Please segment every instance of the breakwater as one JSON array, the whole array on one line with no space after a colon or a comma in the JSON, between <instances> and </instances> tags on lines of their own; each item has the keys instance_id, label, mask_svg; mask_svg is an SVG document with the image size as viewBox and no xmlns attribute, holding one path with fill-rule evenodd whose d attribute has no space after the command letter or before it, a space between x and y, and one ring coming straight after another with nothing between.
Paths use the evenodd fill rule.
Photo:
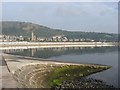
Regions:
<instances>
[{"instance_id":1,"label":"breakwater","mask_svg":"<svg viewBox=\"0 0 120 90\"><path fill-rule=\"evenodd\" d=\"M95 47L110 46L116 46L120 45L116 42L0 42L0 50L3 49L21 49L36 48L45 48L60 47Z\"/></svg>"},{"instance_id":2,"label":"breakwater","mask_svg":"<svg viewBox=\"0 0 120 90\"><path fill-rule=\"evenodd\" d=\"M73 80L79 77L81 78L81 77L85 76L102 71L103 71L110 68L111 67L103 65L87 64L73 63L63 62L47 61L47 59L41 59L29 57L18 56L14 55L5 54L3 55L7 64L7 66L14 79L16 82L18 88L51 88L53 86L55 87L60 85L65 82L63 80L69 81L71 79Z\"/></svg>"}]
</instances>

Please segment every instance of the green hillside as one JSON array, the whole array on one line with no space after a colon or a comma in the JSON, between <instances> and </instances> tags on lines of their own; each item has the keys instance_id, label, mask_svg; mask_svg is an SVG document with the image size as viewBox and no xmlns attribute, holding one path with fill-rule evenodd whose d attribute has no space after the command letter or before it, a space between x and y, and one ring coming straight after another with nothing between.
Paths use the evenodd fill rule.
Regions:
<instances>
[{"instance_id":1,"label":"green hillside","mask_svg":"<svg viewBox=\"0 0 120 90\"><path fill-rule=\"evenodd\" d=\"M37 36L38 37L44 38L47 37L47 38L51 37L55 35L65 35L67 38L72 39L82 39L80 38L89 39L100 40L115 41L116 41L118 37L117 34L102 33L88 32L75 32L65 31L57 29L53 29L45 26L31 23L25 22L9 21L6 21L2 22L2 33L5 35L21 35L29 37L31 36L31 31L35 31L34 32Z\"/></svg>"}]
</instances>

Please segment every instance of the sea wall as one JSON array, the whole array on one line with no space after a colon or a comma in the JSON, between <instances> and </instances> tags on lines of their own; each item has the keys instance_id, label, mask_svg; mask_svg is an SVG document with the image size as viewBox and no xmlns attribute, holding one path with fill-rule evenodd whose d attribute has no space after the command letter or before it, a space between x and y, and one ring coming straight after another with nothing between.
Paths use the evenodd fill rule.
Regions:
<instances>
[{"instance_id":1,"label":"sea wall","mask_svg":"<svg viewBox=\"0 0 120 90\"><path fill-rule=\"evenodd\" d=\"M59 83L55 81L57 80L61 81L61 78L55 78L59 76L58 75L62 74L63 75L59 77L62 77L67 80L66 76L67 77L69 77L68 79L75 77L76 77L75 72L77 72L77 76L81 77L85 76L102 71L103 71L110 68L111 67L103 65L87 64L72 63L64 62L57 62L44 60L40 59L30 58L22 56L18 56L14 55L4 54L3 56L9 70L10 74L12 74L13 77L16 82L17 87L20 88L50 88L51 86L51 81L54 85ZM68 71L70 72L65 72ZM82 71L84 72L81 72Z\"/></svg>"},{"instance_id":2,"label":"sea wall","mask_svg":"<svg viewBox=\"0 0 120 90\"><path fill-rule=\"evenodd\" d=\"M110 46L118 46L118 43L116 42L0 42L0 49L20 49L35 48L44 48L59 47L95 47Z\"/></svg>"}]
</instances>

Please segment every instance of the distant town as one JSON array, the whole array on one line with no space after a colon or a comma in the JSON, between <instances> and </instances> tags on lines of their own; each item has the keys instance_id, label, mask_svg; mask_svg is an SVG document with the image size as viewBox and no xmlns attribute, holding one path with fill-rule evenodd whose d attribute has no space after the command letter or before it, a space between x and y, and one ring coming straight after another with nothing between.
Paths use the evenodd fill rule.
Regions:
<instances>
[{"instance_id":1,"label":"distant town","mask_svg":"<svg viewBox=\"0 0 120 90\"><path fill-rule=\"evenodd\" d=\"M53 36L50 38L43 38L36 36L34 32L31 32L31 37L25 37L22 35L16 36L18 35L11 35L13 36L9 35L0 35L0 41L5 42L9 42L22 41L36 42L68 42L66 41L73 42L86 42L84 41L89 42L87 41L92 42L96 41L95 40L91 39L83 39L85 38L77 39L79 38L74 39L70 39L68 38L64 35L57 35ZM101 40L105 42L107 40Z\"/></svg>"}]
</instances>

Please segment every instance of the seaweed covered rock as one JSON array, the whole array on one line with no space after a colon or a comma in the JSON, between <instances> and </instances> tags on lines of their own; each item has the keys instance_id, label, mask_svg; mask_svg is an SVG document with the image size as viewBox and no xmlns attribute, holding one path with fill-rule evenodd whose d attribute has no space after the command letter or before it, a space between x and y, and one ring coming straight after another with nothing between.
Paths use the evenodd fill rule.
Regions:
<instances>
[{"instance_id":1,"label":"seaweed covered rock","mask_svg":"<svg viewBox=\"0 0 120 90\"><path fill-rule=\"evenodd\" d=\"M103 81L91 78L83 78L74 80L63 81L61 85L53 87L52 88L56 89L54 90L58 90L73 89L79 89L82 90L80 89L84 90L88 89L103 90L118 90L116 89L115 88L115 87L111 85L108 85L104 82Z\"/></svg>"},{"instance_id":2,"label":"seaweed covered rock","mask_svg":"<svg viewBox=\"0 0 120 90\"><path fill-rule=\"evenodd\" d=\"M93 83L92 80L90 80L82 79L82 78L94 73L95 73L111 68L108 66L97 65L85 64L78 64L56 63L39 64L41 63L37 64L35 64L23 66L23 67L15 71L14 75L13 75L15 80L17 81L18 87L23 88L61 88L59 87L64 88L72 88L70 87L76 88L77 86L77 89L79 85L81 85L80 88L85 87L93 87L95 86L91 86L95 83L97 84L100 83L100 85L104 85L97 81ZM74 84L77 83L78 85ZM92 82L92 84L90 83Z\"/></svg>"}]
</instances>

